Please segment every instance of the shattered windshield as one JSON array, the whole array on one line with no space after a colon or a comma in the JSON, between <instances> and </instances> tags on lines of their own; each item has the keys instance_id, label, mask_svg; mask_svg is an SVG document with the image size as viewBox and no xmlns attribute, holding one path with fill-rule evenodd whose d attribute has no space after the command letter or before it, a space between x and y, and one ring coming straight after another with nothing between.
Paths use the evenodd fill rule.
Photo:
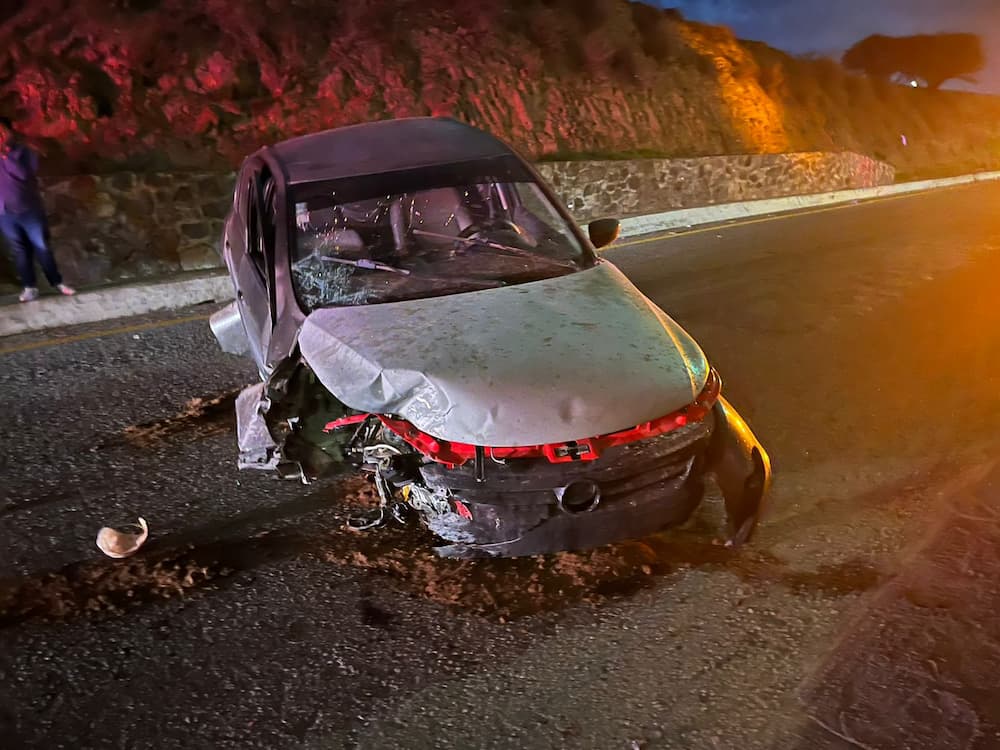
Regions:
<instances>
[{"instance_id":1,"label":"shattered windshield","mask_svg":"<svg viewBox=\"0 0 1000 750\"><path fill-rule=\"evenodd\" d=\"M593 264L593 255L582 247L573 231L528 172L515 158L494 159L300 186L293 190L294 228L291 255L292 278L299 301L307 311L320 307L359 305L431 297L523 283L571 273Z\"/></svg>"}]
</instances>

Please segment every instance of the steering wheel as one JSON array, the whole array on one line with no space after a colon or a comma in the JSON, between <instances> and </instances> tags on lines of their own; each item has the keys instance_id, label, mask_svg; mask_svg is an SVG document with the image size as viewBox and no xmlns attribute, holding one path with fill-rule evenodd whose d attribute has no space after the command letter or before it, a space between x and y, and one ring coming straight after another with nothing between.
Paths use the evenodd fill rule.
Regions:
<instances>
[{"instance_id":1,"label":"steering wheel","mask_svg":"<svg viewBox=\"0 0 1000 750\"><path fill-rule=\"evenodd\" d=\"M476 239L478 235L491 230L509 231L519 235L523 235L523 230L516 224L509 220L500 218L496 218L485 224L474 224L467 227L458 234L458 238L469 239Z\"/></svg>"},{"instance_id":2,"label":"steering wheel","mask_svg":"<svg viewBox=\"0 0 1000 750\"><path fill-rule=\"evenodd\" d=\"M488 245L492 249L504 254L516 257L533 257L534 255L531 251L511 246L501 241L493 241L489 238L480 236L489 231L504 231L512 233L520 238L524 238L524 231L517 224L510 220L497 218L484 225L472 225L461 231L458 235L458 239L480 240ZM456 250L460 255L469 243L458 242L464 247Z\"/></svg>"}]
</instances>

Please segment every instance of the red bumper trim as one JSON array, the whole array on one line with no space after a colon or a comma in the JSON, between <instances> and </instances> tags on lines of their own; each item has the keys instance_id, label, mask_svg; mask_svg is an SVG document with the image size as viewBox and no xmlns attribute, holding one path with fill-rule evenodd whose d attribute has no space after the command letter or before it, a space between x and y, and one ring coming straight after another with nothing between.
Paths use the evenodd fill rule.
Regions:
<instances>
[{"instance_id":1,"label":"red bumper trim","mask_svg":"<svg viewBox=\"0 0 1000 750\"><path fill-rule=\"evenodd\" d=\"M702 391L691 404L670 414L625 430L564 443L511 447L486 447L486 454L496 460L543 457L553 463L596 460L607 448L628 444L663 434L703 419L713 408L721 392L721 380L715 371L711 370ZM475 458L476 445L440 440L423 432L407 421L374 414L389 429L418 451L432 460L451 467L459 466ZM356 423L371 415L357 415L351 418L331 423L327 427Z\"/></svg>"}]
</instances>

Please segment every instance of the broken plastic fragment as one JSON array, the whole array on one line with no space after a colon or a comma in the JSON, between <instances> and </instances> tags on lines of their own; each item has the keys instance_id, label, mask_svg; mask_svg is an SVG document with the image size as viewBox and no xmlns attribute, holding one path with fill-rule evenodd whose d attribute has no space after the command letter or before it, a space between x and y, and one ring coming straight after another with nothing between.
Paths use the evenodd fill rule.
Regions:
<instances>
[{"instance_id":1,"label":"broken plastic fragment","mask_svg":"<svg viewBox=\"0 0 1000 750\"><path fill-rule=\"evenodd\" d=\"M148 537L148 526L144 518L138 517L138 527L142 529L140 533L132 533L118 530L108 527L102 527L98 533L96 543L99 549L108 556L117 559L129 557L139 549Z\"/></svg>"},{"instance_id":2,"label":"broken plastic fragment","mask_svg":"<svg viewBox=\"0 0 1000 750\"><path fill-rule=\"evenodd\" d=\"M341 427L362 423L372 415L368 413L361 413L363 414L351 415L337 419L327 423L322 431L329 433Z\"/></svg>"}]
</instances>

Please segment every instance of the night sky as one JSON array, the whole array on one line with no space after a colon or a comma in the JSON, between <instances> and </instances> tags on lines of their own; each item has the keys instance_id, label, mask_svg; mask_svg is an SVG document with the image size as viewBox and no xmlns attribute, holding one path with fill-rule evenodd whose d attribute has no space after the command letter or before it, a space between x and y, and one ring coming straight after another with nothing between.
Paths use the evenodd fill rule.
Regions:
<instances>
[{"instance_id":1,"label":"night sky","mask_svg":"<svg viewBox=\"0 0 1000 750\"><path fill-rule=\"evenodd\" d=\"M660 0L659 6L679 8L687 18L731 27L740 38L756 39L793 53L817 52L839 58L843 50L869 34L903 35L944 31L978 32L982 35L988 65L978 77L978 85L951 82L946 85L1000 94L1000 0Z\"/></svg>"}]
</instances>

